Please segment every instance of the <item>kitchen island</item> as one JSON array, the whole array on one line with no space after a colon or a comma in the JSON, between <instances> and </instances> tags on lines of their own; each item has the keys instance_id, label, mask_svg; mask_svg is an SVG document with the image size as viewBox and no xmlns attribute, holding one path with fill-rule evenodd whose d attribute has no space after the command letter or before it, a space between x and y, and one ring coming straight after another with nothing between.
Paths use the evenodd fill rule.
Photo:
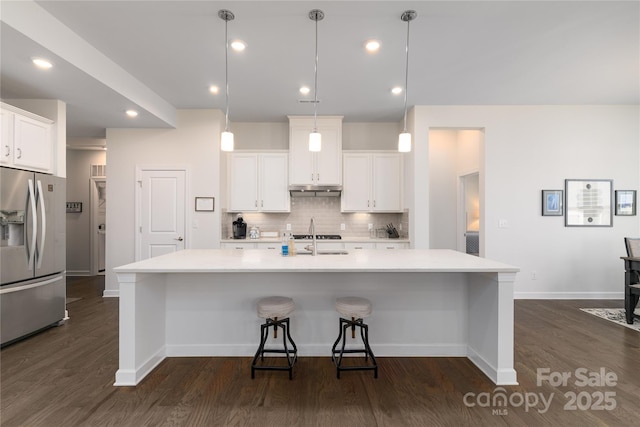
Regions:
<instances>
[{"instance_id":1,"label":"kitchen island","mask_svg":"<svg viewBox=\"0 0 640 427\"><path fill-rule=\"evenodd\" d=\"M366 320L370 327L370 343L377 357L395 356L399 357L414 356L467 357L497 385L517 384L513 361L513 293L517 267L449 250L410 250L396 251L360 250L344 255L302 255L283 257L274 251L260 250L185 250L115 268L120 287L119 368L116 374L115 386L136 385L166 357L203 356L253 356L258 344L261 319L256 317L256 302L264 296L281 295L293 297L297 309L291 316L291 333L298 346L299 356L330 356L332 345L338 334L338 316L334 308L335 298L350 295L366 297L373 302L373 314Z\"/></svg>"}]
</instances>

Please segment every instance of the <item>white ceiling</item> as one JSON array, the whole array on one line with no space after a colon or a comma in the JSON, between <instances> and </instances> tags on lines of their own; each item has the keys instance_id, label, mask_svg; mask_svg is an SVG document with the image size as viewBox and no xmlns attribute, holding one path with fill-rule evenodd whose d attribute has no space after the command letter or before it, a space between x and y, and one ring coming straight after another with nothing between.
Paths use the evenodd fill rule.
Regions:
<instances>
[{"instance_id":1,"label":"white ceiling","mask_svg":"<svg viewBox=\"0 0 640 427\"><path fill-rule=\"evenodd\" d=\"M400 121L403 114L403 97L390 94L391 87L404 85L406 23L399 18L404 10L415 9L419 17L411 23L408 105L640 104L640 2L636 1L465 1L21 1L1 1L0 95L4 100L30 98L60 99L67 103L68 137L104 137L107 127L170 127L175 125L175 110L189 108L224 108L224 91L214 97L207 90L212 83L224 87L224 22L217 15L218 9L227 8L237 17L228 24L229 39L242 38L248 46L244 53L229 52L230 122L285 122L287 115L313 114L313 103L300 103L299 86L313 86L315 23L307 17L311 8L323 9L326 18L319 22L318 115L344 115L347 122ZM371 37L383 42L378 55L365 54L362 44ZM34 56L48 57L55 67L47 71L35 69L30 60ZM137 108L141 114L133 121L123 114L127 108Z\"/></svg>"}]
</instances>

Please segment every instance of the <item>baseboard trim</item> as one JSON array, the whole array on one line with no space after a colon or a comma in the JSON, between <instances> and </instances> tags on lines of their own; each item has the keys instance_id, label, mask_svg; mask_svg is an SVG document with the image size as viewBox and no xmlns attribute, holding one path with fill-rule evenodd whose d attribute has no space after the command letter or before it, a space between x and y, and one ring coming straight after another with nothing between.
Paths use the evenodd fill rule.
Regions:
<instances>
[{"instance_id":1,"label":"baseboard trim","mask_svg":"<svg viewBox=\"0 0 640 427\"><path fill-rule=\"evenodd\" d=\"M119 289L117 290L106 290L106 288L103 292L103 297L106 298L118 298L119 296Z\"/></svg>"},{"instance_id":2,"label":"baseboard trim","mask_svg":"<svg viewBox=\"0 0 640 427\"><path fill-rule=\"evenodd\" d=\"M77 276L81 277L88 276L93 276L89 270L67 270L66 275L69 276Z\"/></svg>"},{"instance_id":3,"label":"baseboard trim","mask_svg":"<svg viewBox=\"0 0 640 427\"><path fill-rule=\"evenodd\" d=\"M599 299L622 300L624 299L624 292L514 292L514 299L544 299L553 300L555 299L560 300L580 300Z\"/></svg>"}]
</instances>

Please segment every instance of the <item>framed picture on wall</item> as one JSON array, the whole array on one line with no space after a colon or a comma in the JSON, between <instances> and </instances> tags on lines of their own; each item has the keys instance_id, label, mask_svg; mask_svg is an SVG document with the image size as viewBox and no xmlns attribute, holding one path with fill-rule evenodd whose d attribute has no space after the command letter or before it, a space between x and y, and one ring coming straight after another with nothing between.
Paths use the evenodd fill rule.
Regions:
<instances>
[{"instance_id":1,"label":"framed picture on wall","mask_svg":"<svg viewBox=\"0 0 640 427\"><path fill-rule=\"evenodd\" d=\"M632 216L636 215L636 190L615 190L615 215L622 216Z\"/></svg>"},{"instance_id":2,"label":"framed picture on wall","mask_svg":"<svg viewBox=\"0 0 640 427\"><path fill-rule=\"evenodd\" d=\"M563 190L542 190L542 216L563 216Z\"/></svg>"},{"instance_id":3,"label":"framed picture on wall","mask_svg":"<svg viewBox=\"0 0 640 427\"><path fill-rule=\"evenodd\" d=\"M596 180L574 179L567 179L565 182L565 207L566 211L565 220L565 226L570 227L574 226L579 227L611 227L613 218L613 180Z\"/></svg>"},{"instance_id":4,"label":"framed picture on wall","mask_svg":"<svg viewBox=\"0 0 640 427\"><path fill-rule=\"evenodd\" d=\"M198 211L214 211L214 197L196 197L195 200L195 210Z\"/></svg>"}]
</instances>

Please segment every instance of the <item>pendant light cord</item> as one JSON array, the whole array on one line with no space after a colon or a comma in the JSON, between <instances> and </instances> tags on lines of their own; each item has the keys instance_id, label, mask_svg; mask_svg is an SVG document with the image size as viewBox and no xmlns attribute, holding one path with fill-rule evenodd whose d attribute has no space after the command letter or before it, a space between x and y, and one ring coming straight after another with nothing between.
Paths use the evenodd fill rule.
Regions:
<instances>
[{"instance_id":1,"label":"pendant light cord","mask_svg":"<svg viewBox=\"0 0 640 427\"><path fill-rule=\"evenodd\" d=\"M407 131L407 102L408 80L409 58L409 35L410 27L409 29L411 19L407 19L407 29L406 48L406 52L405 75L405 79L404 102L404 119L403 132L406 133Z\"/></svg>"},{"instance_id":2,"label":"pendant light cord","mask_svg":"<svg viewBox=\"0 0 640 427\"><path fill-rule=\"evenodd\" d=\"M317 106L318 102L317 93L317 80L318 68L318 17L316 14L315 23L315 56L314 79L314 132L317 132Z\"/></svg>"},{"instance_id":3,"label":"pendant light cord","mask_svg":"<svg viewBox=\"0 0 640 427\"><path fill-rule=\"evenodd\" d=\"M225 132L229 132L229 94L228 71L228 28L227 30L228 24L228 19L225 19L225 73L226 95L226 103L225 126Z\"/></svg>"}]
</instances>

